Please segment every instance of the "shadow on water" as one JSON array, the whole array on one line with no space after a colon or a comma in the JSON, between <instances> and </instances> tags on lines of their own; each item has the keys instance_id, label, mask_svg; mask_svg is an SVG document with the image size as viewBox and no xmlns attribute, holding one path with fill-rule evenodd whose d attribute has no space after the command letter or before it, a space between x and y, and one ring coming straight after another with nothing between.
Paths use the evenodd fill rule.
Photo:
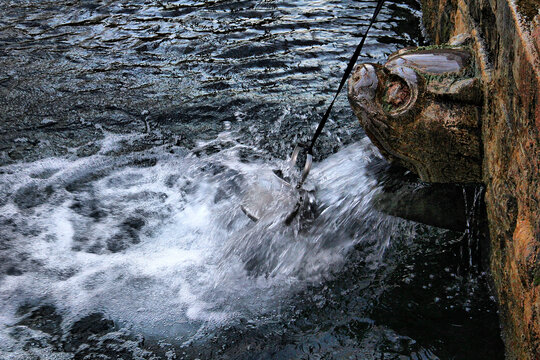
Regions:
<instances>
[{"instance_id":1,"label":"shadow on water","mask_svg":"<svg viewBox=\"0 0 540 360\"><path fill-rule=\"evenodd\" d=\"M369 1L107 1L6 1L0 3L0 285L0 356L7 359L210 359L317 359L503 359L495 302L491 297L480 251L486 252L482 192L476 187L428 186L401 169L389 168L365 137L342 95L314 153L316 162L308 183L314 190L313 207L286 227L281 219L291 210L285 201L269 202L266 216L254 224L238 206L255 183L275 169L286 170L285 160L295 143L308 140L376 4ZM379 61L397 48L424 43L419 29L420 9L416 0L388 1L362 53L363 60Z\"/></svg>"}]
</instances>

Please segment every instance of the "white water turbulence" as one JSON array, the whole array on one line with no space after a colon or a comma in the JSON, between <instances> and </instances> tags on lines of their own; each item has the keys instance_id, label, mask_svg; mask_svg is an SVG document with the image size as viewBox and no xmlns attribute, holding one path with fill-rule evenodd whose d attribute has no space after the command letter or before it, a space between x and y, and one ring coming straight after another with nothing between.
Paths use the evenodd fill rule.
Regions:
<instances>
[{"instance_id":1,"label":"white water turbulence","mask_svg":"<svg viewBox=\"0 0 540 360\"><path fill-rule=\"evenodd\" d=\"M245 163L237 153L245 147L235 142L231 133L222 133L218 138L191 152L179 147L158 147L140 152L128 151L135 137L111 135L101 142L101 151L89 157L50 158L31 163L20 163L2 167L0 175L0 229L3 240L1 249L0 306L3 310L0 322L0 351L22 351L15 338L9 335L11 326L17 322L17 308L38 302L52 305L63 315L63 327L83 316L98 311L123 326L151 337L170 338L182 343L202 336L204 329L218 327L240 318L262 321L279 312L279 307L306 285L331 276L343 263L350 248L360 242L371 243L373 258L365 261L375 265L394 226L393 219L371 210L370 199L378 190L375 181L365 174L365 165L373 155L367 142L353 144L314 166L308 182L314 189L314 207L307 217L301 214L287 227L282 220L291 210L289 206L275 206L256 224L242 212L239 205L255 179L269 169L287 167L286 161L277 159ZM204 150L222 144L226 149L210 154Z\"/></svg>"}]
</instances>

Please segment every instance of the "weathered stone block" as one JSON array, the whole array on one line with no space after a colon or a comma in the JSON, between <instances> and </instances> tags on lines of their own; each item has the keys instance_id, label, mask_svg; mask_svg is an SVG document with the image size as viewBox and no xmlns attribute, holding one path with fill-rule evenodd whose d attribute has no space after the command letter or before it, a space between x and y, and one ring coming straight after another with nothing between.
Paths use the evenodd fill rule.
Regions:
<instances>
[{"instance_id":1,"label":"weathered stone block","mask_svg":"<svg viewBox=\"0 0 540 360\"><path fill-rule=\"evenodd\" d=\"M443 43L456 34L466 32L471 35L473 52L483 83L484 97L482 107L481 129L483 143L482 178L486 185L486 202L491 241L491 268L498 295L508 358L513 359L540 359L540 141L540 2L536 0L422 0L425 28L437 44Z\"/></svg>"},{"instance_id":2,"label":"weathered stone block","mask_svg":"<svg viewBox=\"0 0 540 360\"><path fill-rule=\"evenodd\" d=\"M384 65L372 64L362 64L356 67L349 82L348 93L350 103L367 134L388 160L405 167L418 174L423 181L439 183L454 182L464 183L481 182L481 173L480 106L482 102L482 94L480 81L477 76L472 55L466 47L447 46L443 48L419 48L400 51L390 57Z\"/></svg>"}]
</instances>

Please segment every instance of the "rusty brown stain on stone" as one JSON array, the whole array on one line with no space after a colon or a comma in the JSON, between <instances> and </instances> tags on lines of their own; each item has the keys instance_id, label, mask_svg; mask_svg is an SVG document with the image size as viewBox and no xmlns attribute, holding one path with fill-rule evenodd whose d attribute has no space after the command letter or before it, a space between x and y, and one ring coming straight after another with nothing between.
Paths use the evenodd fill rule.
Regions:
<instances>
[{"instance_id":1,"label":"rusty brown stain on stone","mask_svg":"<svg viewBox=\"0 0 540 360\"><path fill-rule=\"evenodd\" d=\"M538 15L540 7L540 0L517 0L516 3L518 10L523 16L529 22L534 20L534 17Z\"/></svg>"},{"instance_id":2,"label":"rusty brown stain on stone","mask_svg":"<svg viewBox=\"0 0 540 360\"><path fill-rule=\"evenodd\" d=\"M473 48L484 86L484 103L482 109L483 179L486 184L486 204L490 226L491 248L491 267L498 295L508 357L512 359L540 359L540 157L540 20L538 0L422 0L425 27L438 43L448 41L449 37L465 30L474 38ZM450 21L438 14L441 9L451 9Z\"/></svg>"}]
</instances>

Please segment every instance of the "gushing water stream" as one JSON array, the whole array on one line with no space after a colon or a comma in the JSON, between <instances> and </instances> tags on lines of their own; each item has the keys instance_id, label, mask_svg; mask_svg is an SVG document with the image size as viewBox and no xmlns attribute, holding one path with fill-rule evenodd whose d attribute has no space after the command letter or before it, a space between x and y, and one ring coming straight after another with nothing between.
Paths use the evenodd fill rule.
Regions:
<instances>
[{"instance_id":1,"label":"gushing water stream","mask_svg":"<svg viewBox=\"0 0 540 360\"><path fill-rule=\"evenodd\" d=\"M11 308L12 314L29 299L45 297L74 317L102 310L116 321L129 323L135 330L158 336L183 336L198 330L202 326L222 325L232 318L244 317L253 318L268 311L304 283L319 280L341 264L348 250L366 234L378 240L372 261L383 251L391 229L368 205L377 184L362 174L370 150L357 143L316 165L310 181L317 189L317 215L307 223L300 218L287 227L281 219L291 210L279 203L259 222L254 223L240 210L239 203L256 175L273 166L283 166L282 161L247 163L240 161L237 154L242 145L237 144L222 152L198 157L180 148L165 152L160 147L121 158L106 154L115 148L122 137L111 136L103 141L103 147L96 155L74 160L55 158L5 167L1 181L3 190L16 195L2 207L4 229L16 234L23 227L28 234L16 237L16 244L4 254L5 266L12 267L11 272L21 272L20 276L4 279L0 288L4 309ZM229 133L222 133L213 143L231 141ZM372 234L374 222L380 225Z\"/></svg>"},{"instance_id":2,"label":"gushing water stream","mask_svg":"<svg viewBox=\"0 0 540 360\"><path fill-rule=\"evenodd\" d=\"M1 208L2 235L9 240L2 250L4 274L0 286L3 328L0 332L3 351L16 351L21 344L13 336L13 325L18 323L21 308L41 303L50 304L64 317L59 324L67 332L75 320L101 313L121 327L150 339L164 339L181 347L205 338L209 334L248 318L254 328L288 318L280 309L289 308L296 294L333 278L340 273L352 249L361 248L364 281L373 281L379 265L384 267L384 252L394 234L415 230L408 223L375 210L371 203L381 188L367 169L370 162L380 160L366 140L346 147L315 165L307 186L312 188L315 201L307 217L300 215L288 227L282 220L291 210L288 202L276 202L258 222L253 222L241 210L239 204L253 183L273 174L267 169L288 167L287 163L279 159L244 162L238 154L246 147L236 141L234 132L226 131L210 142L201 142L192 152L179 147L165 149L160 146L119 157L115 153L132 145L133 137L110 135L101 140L99 152L85 158L52 158L4 166L0 181L3 194L9 194ZM199 150L227 143L227 149L210 154L195 155Z\"/></svg>"},{"instance_id":3,"label":"gushing water stream","mask_svg":"<svg viewBox=\"0 0 540 360\"><path fill-rule=\"evenodd\" d=\"M295 143L308 139L376 3L365 1L129 1L87 0L75 3L63 0L28 2L11 0L0 2L0 359L176 359L343 358L374 359L501 358L496 310L483 275L469 277L459 272L461 234L388 215L375 204L405 188L415 191L427 188L415 178L387 166L364 135L342 96L339 100L315 154L316 160L306 186L313 189L311 202L288 227L282 220L291 210L291 199L270 200L260 221L252 222L239 207L258 183L268 180L274 169L287 170L286 159ZM388 1L365 47L364 60L378 61L397 48L420 43L419 6L415 1Z\"/></svg>"}]
</instances>

